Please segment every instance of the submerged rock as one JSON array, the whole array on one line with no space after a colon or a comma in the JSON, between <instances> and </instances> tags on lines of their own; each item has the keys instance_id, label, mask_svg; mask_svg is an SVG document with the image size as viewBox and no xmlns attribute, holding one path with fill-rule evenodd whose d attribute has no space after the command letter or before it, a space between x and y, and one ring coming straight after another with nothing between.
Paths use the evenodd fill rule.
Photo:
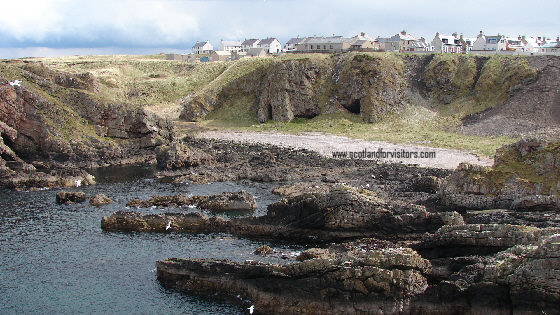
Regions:
<instances>
[{"instance_id":1,"label":"submerged rock","mask_svg":"<svg viewBox=\"0 0 560 315\"><path fill-rule=\"evenodd\" d=\"M65 204L80 203L86 201L87 197L84 192L75 192L61 191L56 194L56 202L59 204Z\"/></svg>"}]
</instances>

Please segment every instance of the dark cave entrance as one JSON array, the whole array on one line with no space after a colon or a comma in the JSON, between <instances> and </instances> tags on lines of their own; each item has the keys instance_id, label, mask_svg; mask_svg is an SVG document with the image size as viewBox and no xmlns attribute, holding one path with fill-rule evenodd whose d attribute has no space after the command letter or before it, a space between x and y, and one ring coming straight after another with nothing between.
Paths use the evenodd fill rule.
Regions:
<instances>
[{"instance_id":1,"label":"dark cave entrance","mask_svg":"<svg viewBox=\"0 0 560 315\"><path fill-rule=\"evenodd\" d=\"M360 99L356 99L350 104L346 107L350 112L356 114L360 114L361 103Z\"/></svg>"}]
</instances>

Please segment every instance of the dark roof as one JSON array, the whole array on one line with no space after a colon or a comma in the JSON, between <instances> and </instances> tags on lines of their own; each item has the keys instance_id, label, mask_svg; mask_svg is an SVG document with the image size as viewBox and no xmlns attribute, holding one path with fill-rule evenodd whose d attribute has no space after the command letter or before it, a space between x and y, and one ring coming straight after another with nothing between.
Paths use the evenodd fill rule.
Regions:
<instances>
[{"instance_id":1,"label":"dark roof","mask_svg":"<svg viewBox=\"0 0 560 315\"><path fill-rule=\"evenodd\" d=\"M260 40L257 39L247 39L241 44L245 46L250 46L254 44Z\"/></svg>"},{"instance_id":2,"label":"dark roof","mask_svg":"<svg viewBox=\"0 0 560 315\"><path fill-rule=\"evenodd\" d=\"M301 38L297 37L299 38L292 38L287 42L285 43L288 44L297 44L302 42L306 39L305 38Z\"/></svg>"},{"instance_id":3,"label":"dark roof","mask_svg":"<svg viewBox=\"0 0 560 315\"><path fill-rule=\"evenodd\" d=\"M259 43L259 45L266 45L270 44L275 40L277 39L275 38L265 38L267 39L262 39Z\"/></svg>"},{"instance_id":4,"label":"dark roof","mask_svg":"<svg viewBox=\"0 0 560 315\"><path fill-rule=\"evenodd\" d=\"M196 42L194 46L192 47L195 48L201 48L207 43L209 42L207 41L203 41L205 42Z\"/></svg>"},{"instance_id":5,"label":"dark roof","mask_svg":"<svg viewBox=\"0 0 560 315\"><path fill-rule=\"evenodd\" d=\"M332 37L308 37L305 42L307 44L321 44L340 43L351 43L355 40L350 38L345 38L341 36L334 36Z\"/></svg>"}]
</instances>

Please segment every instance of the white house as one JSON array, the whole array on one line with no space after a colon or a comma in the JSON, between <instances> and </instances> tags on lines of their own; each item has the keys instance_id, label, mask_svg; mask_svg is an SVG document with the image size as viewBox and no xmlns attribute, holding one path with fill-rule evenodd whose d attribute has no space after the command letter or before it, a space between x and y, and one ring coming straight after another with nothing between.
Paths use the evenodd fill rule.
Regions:
<instances>
[{"instance_id":1,"label":"white house","mask_svg":"<svg viewBox=\"0 0 560 315\"><path fill-rule=\"evenodd\" d=\"M206 42L196 42L192 49L193 54L203 54L210 53L212 50L213 52L213 47L209 41L204 41Z\"/></svg>"},{"instance_id":2,"label":"white house","mask_svg":"<svg viewBox=\"0 0 560 315\"><path fill-rule=\"evenodd\" d=\"M242 46L241 49L242 52L247 52L252 48L257 48L260 41L257 39L247 39L240 45Z\"/></svg>"},{"instance_id":3,"label":"white house","mask_svg":"<svg viewBox=\"0 0 560 315\"><path fill-rule=\"evenodd\" d=\"M259 41L257 45L258 48L262 48L268 53L272 54L281 52L282 48L282 46L280 42L275 38L267 38Z\"/></svg>"},{"instance_id":4,"label":"white house","mask_svg":"<svg viewBox=\"0 0 560 315\"><path fill-rule=\"evenodd\" d=\"M473 44L472 51L493 51L497 52L500 51L504 51L507 49L506 38L502 35L492 36L488 36L484 35L482 30L477 37L476 41Z\"/></svg>"},{"instance_id":5,"label":"white house","mask_svg":"<svg viewBox=\"0 0 560 315\"><path fill-rule=\"evenodd\" d=\"M543 45L542 42L533 37L528 37L524 35L520 38L524 46L525 51L533 53L539 53L540 51L540 47Z\"/></svg>"},{"instance_id":6,"label":"white house","mask_svg":"<svg viewBox=\"0 0 560 315\"><path fill-rule=\"evenodd\" d=\"M219 51L229 51L227 52L238 51L236 52L242 51L242 46L241 42L237 41L227 41L221 40L220 44L219 45Z\"/></svg>"},{"instance_id":7,"label":"white house","mask_svg":"<svg viewBox=\"0 0 560 315\"><path fill-rule=\"evenodd\" d=\"M454 33L451 35L440 35L438 31L431 43L434 52L441 53L469 53L471 50L476 39L470 38L466 38L462 35L458 36L458 34Z\"/></svg>"}]
</instances>

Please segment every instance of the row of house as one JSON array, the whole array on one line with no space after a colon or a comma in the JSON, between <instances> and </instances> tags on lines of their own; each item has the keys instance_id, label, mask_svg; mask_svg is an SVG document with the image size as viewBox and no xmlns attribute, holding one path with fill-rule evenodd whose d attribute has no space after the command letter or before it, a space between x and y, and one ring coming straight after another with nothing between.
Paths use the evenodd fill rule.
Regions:
<instances>
[{"instance_id":1,"label":"row of house","mask_svg":"<svg viewBox=\"0 0 560 315\"><path fill-rule=\"evenodd\" d=\"M267 54L273 54L278 53L282 51L282 46L280 42L275 38L266 38L264 39L247 39L242 42L238 41L227 41L221 40L217 51L226 51L231 53L236 52L243 52L247 53L250 49L255 48L260 48L264 50ZM210 54L214 49L213 45L208 41L194 43L196 44L192 46L192 53L197 55L202 54Z\"/></svg>"},{"instance_id":2,"label":"row of house","mask_svg":"<svg viewBox=\"0 0 560 315\"><path fill-rule=\"evenodd\" d=\"M546 54L560 54L560 39L558 38L554 41L546 37L529 37L525 36L509 37L502 35L486 35L481 31L477 37L465 37L456 33L445 35L437 32L430 43L424 38L418 38L404 31L387 38L379 37L373 38L362 32L354 37L330 36L295 37L287 41L283 47L278 39L271 37L263 39L246 39L242 41L220 41L217 51L209 41L197 42L192 48L193 57L172 57L184 60L198 59L197 55L205 55L209 57L201 61L235 60L247 57L264 56L268 54L276 54L284 52L291 53L337 53L349 51L384 51L420 53L432 52L439 53L501 53Z\"/></svg>"}]
</instances>

